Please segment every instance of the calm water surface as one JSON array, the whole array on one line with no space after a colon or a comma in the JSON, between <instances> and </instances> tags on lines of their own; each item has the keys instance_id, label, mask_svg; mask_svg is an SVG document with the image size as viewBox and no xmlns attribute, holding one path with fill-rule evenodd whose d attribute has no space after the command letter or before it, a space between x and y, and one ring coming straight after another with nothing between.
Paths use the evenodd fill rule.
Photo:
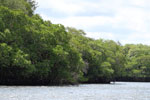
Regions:
<instances>
[{"instance_id":1,"label":"calm water surface","mask_svg":"<svg viewBox=\"0 0 150 100\"><path fill-rule=\"evenodd\" d=\"M0 86L0 100L150 100L150 83L136 83L130 82L132 83L126 82L117 82L114 84L90 84L75 86L64 86L60 87L56 86Z\"/></svg>"}]
</instances>

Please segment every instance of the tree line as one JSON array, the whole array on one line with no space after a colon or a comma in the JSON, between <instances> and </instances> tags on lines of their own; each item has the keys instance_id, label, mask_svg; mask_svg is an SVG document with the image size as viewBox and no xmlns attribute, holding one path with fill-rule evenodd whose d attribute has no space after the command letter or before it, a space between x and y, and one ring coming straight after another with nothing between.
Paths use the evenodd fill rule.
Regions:
<instances>
[{"instance_id":1,"label":"tree line","mask_svg":"<svg viewBox=\"0 0 150 100\"><path fill-rule=\"evenodd\" d=\"M123 46L118 42L111 40L97 39L97 40L87 37L86 38L86 33L82 30L76 29L72 27L65 27L60 24L54 24L49 21L43 20L38 14L34 14L34 10L36 9L37 5L35 1L31 0L0 0L0 84L11 85L61 85L66 84L89 83L110 83L110 81L122 80L131 81L142 79L144 81L150 77L150 46L146 45L138 44L127 44Z\"/></svg>"}]
</instances>

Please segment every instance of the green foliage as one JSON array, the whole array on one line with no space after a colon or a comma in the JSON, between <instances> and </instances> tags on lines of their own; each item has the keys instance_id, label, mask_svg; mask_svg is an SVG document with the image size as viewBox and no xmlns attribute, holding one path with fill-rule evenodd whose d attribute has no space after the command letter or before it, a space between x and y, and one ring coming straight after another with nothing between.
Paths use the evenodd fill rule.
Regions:
<instances>
[{"instance_id":1,"label":"green foliage","mask_svg":"<svg viewBox=\"0 0 150 100\"><path fill-rule=\"evenodd\" d=\"M4 6L9 8L10 9L16 10L20 10L24 12L24 13L30 15L28 16L32 16L35 9L36 9L36 5L37 5L35 1L31 0L0 0L0 6Z\"/></svg>"},{"instance_id":2,"label":"green foliage","mask_svg":"<svg viewBox=\"0 0 150 100\"><path fill-rule=\"evenodd\" d=\"M73 84L81 82L102 82L107 83L120 77L150 77L150 46L140 44L136 45L129 44L124 46L122 46L119 42L115 42L111 40L106 40L100 39L96 40L89 38L85 36L86 33L82 30L80 30L70 27L65 28L62 24L53 24L49 21L45 21L37 14L32 14L36 7L36 3L31 0L4 0L0 0L0 63L0 84L4 83L17 84L49 84L53 85L66 84Z\"/></svg>"},{"instance_id":3,"label":"green foliage","mask_svg":"<svg viewBox=\"0 0 150 100\"><path fill-rule=\"evenodd\" d=\"M150 75L150 62L149 64L150 60L150 47L146 45L142 45L141 44L137 45L126 45L124 48L124 50L127 50L128 47L128 51L126 53L127 58L126 56L127 60L128 58L128 64L126 66L126 76L133 77L131 76L138 77L149 77Z\"/></svg>"},{"instance_id":4,"label":"green foliage","mask_svg":"<svg viewBox=\"0 0 150 100\"><path fill-rule=\"evenodd\" d=\"M11 60L10 54L11 56L13 52L12 51L12 47L9 46L5 43L0 43L0 63L1 67L6 67L10 66Z\"/></svg>"},{"instance_id":5,"label":"green foliage","mask_svg":"<svg viewBox=\"0 0 150 100\"><path fill-rule=\"evenodd\" d=\"M4 7L0 7L0 18L3 20L0 22L4 24L0 32L0 43L2 43L2 47L3 47L1 51L2 55L5 55L5 57L1 57L1 67L4 66L8 68L8 69L14 67L14 69L11 69L10 73L14 75L11 75L17 78L15 79L21 80L22 76L24 76L25 80L34 80L34 82L50 82L47 84L52 84L77 83L77 82L82 80L83 78L83 74L82 70L84 65L81 55L76 48L75 48L70 44L71 38L70 34L66 31L64 26L59 24L52 24L51 22L47 21L43 21L38 15L34 15L30 17L20 11L14 11ZM8 73L9 77L7 77L10 81L11 79L10 74ZM7 70L1 70L6 73L7 73Z\"/></svg>"},{"instance_id":6,"label":"green foliage","mask_svg":"<svg viewBox=\"0 0 150 100\"><path fill-rule=\"evenodd\" d=\"M32 74L35 69L34 65L32 65L30 60L29 59L27 54L26 54L22 51L18 49L13 48L5 43L1 43L0 46L0 65L1 65L0 69L1 69L0 71L1 75L0 73L0 78L4 80L6 79L10 79L10 80L15 78L16 80L21 79L27 78L32 75Z\"/></svg>"}]
</instances>

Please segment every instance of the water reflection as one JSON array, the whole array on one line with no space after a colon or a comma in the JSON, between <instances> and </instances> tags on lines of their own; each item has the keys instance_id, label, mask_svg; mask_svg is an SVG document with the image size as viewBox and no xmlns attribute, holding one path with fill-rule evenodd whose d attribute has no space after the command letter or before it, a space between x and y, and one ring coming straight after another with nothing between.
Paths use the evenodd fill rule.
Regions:
<instances>
[{"instance_id":1,"label":"water reflection","mask_svg":"<svg viewBox=\"0 0 150 100\"><path fill-rule=\"evenodd\" d=\"M7 86L1 86L0 89L0 100L150 100L150 83L142 83L124 82L115 82L115 84L87 84L76 86L53 86L12 86L13 87Z\"/></svg>"}]
</instances>

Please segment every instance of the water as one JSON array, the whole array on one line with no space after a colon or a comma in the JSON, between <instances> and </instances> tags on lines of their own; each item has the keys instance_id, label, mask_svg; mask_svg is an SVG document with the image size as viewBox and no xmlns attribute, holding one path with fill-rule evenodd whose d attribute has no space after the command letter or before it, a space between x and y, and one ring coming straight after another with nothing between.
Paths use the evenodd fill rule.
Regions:
<instances>
[{"instance_id":1,"label":"water","mask_svg":"<svg viewBox=\"0 0 150 100\"><path fill-rule=\"evenodd\" d=\"M76 86L0 86L0 100L150 100L150 83L138 83L130 82L132 83L126 82L117 82L114 84L87 84Z\"/></svg>"}]
</instances>

